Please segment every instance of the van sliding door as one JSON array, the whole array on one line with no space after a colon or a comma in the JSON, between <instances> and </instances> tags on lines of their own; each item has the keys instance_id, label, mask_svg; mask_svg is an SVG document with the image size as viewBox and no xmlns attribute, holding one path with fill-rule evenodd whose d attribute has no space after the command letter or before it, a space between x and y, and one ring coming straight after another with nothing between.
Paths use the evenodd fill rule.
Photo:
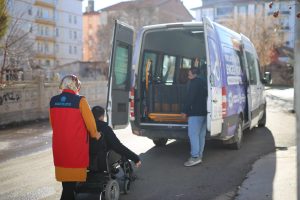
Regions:
<instances>
[{"instance_id":1,"label":"van sliding door","mask_svg":"<svg viewBox=\"0 0 300 200\"><path fill-rule=\"evenodd\" d=\"M213 24L208 18L203 18L205 38L206 47L207 67L208 92L207 109L208 112L207 117L207 128L211 136L215 136L220 133L221 133L223 120L222 117L222 78L221 74L220 51L220 46L218 42L218 37Z\"/></svg>"},{"instance_id":2,"label":"van sliding door","mask_svg":"<svg viewBox=\"0 0 300 200\"><path fill-rule=\"evenodd\" d=\"M109 125L116 129L125 127L129 121L129 96L131 77L132 54L133 34L133 28L130 27L118 21L115 21L114 33L112 50L110 63L109 78L108 87L107 108L107 116Z\"/></svg>"}]
</instances>

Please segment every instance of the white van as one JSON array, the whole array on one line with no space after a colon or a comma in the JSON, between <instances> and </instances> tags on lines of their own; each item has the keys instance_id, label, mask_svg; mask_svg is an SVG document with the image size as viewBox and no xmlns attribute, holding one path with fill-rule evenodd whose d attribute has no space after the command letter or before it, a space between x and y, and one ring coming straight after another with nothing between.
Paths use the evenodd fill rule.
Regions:
<instances>
[{"instance_id":1,"label":"white van","mask_svg":"<svg viewBox=\"0 0 300 200\"><path fill-rule=\"evenodd\" d=\"M203 22L176 23L146 26L138 33L135 43L133 57L133 29L120 22L116 22L115 27L109 77L109 85L107 109L109 124L114 128L125 127L130 119L133 134L145 136L153 140L156 145L165 145L168 139L179 139L187 138L187 122L181 116L186 97L188 79L187 74L189 69L193 66L199 67L207 83L208 96L207 101L207 137L222 140L227 144L236 149L240 148L244 129L258 126L266 126L266 102L263 81L260 73L259 60L255 48L248 38L204 17Z\"/></svg>"}]
</instances>

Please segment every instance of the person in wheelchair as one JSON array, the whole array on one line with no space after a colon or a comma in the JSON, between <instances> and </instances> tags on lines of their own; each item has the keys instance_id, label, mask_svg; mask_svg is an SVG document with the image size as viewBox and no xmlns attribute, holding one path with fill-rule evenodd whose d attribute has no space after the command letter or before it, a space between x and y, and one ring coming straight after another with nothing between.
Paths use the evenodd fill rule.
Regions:
<instances>
[{"instance_id":1,"label":"person in wheelchair","mask_svg":"<svg viewBox=\"0 0 300 200\"><path fill-rule=\"evenodd\" d=\"M141 165L141 161L138 155L137 155L122 144L115 134L110 126L104 121L104 117L105 111L101 106L95 106L92 108L92 112L94 116L98 132L99 131L101 131L102 135L101 139L100 140L90 139L90 163L93 162L93 158L91 157L91 153L96 152L97 154L97 159L98 171L106 171L107 169L106 157L106 153L113 150L113 151L121 156L123 160L129 159L130 160L134 162L136 167L140 167ZM117 155L114 157L118 157Z\"/></svg>"}]
</instances>

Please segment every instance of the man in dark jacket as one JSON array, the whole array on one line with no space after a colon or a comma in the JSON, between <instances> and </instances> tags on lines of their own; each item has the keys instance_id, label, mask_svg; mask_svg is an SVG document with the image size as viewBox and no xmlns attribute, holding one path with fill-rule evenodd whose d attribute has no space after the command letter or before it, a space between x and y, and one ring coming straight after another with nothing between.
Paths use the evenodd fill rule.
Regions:
<instances>
[{"instance_id":1,"label":"man in dark jacket","mask_svg":"<svg viewBox=\"0 0 300 200\"><path fill-rule=\"evenodd\" d=\"M135 163L136 167L140 167L141 165L140 157L123 145L116 136L111 127L108 126L108 123L104 122L104 116L105 112L103 108L99 106L96 106L92 108L92 112L94 116L97 128L101 132L103 136L102 139L98 140L91 139L90 143L90 147L93 148L98 148L98 150L92 149L89 151L104 152L101 150L105 147L106 151L112 150L119 154L127 159L131 160ZM100 168L103 169L103 163L105 167L106 166L105 161L105 155L103 155L101 161L102 159L102 163L99 163Z\"/></svg>"},{"instance_id":2,"label":"man in dark jacket","mask_svg":"<svg viewBox=\"0 0 300 200\"><path fill-rule=\"evenodd\" d=\"M190 80L188 87L185 110L184 113L184 117L188 117L188 133L190 141L191 149L191 157L184 164L186 167L193 166L202 162L202 156L205 144L206 128L207 102L207 89L205 79L199 77L200 69L193 66L189 71L188 77Z\"/></svg>"}]
</instances>

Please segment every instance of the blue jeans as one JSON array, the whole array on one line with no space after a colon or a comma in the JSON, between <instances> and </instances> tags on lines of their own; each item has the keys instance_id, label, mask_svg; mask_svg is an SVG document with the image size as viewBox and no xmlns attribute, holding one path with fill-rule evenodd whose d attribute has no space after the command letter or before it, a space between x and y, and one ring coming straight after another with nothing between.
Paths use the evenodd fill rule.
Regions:
<instances>
[{"instance_id":1,"label":"blue jeans","mask_svg":"<svg viewBox=\"0 0 300 200\"><path fill-rule=\"evenodd\" d=\"M190 116L188 119L188 134L190 141L191 148L191 152L190 152L192 157L198 157L202 158L205 144L206 128L206 116Z\"/></svg>"}]
</instances>

